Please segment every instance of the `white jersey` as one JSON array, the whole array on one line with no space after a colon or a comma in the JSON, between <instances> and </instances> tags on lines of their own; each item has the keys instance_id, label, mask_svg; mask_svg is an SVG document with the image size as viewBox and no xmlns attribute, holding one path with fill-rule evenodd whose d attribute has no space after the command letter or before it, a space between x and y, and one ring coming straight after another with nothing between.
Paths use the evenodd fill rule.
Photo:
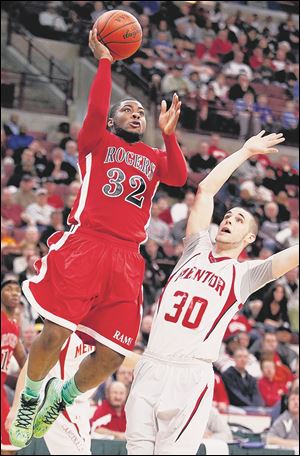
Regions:
<instances>
[{"instance_id":1,"label":"white jersey","mask_svg":"<svg viewBox=\"0 0 300 456\"><path fill-rule=\"evenodd\" d=\"M225 331L234 314L238 311L249 295L268 282L273 280L271 260L254 260L241 263L234 259L225 257L215 257L213 253L213 246L207 231L203 231L186 239L183 255L176 266L160 298L151 330L148 344L145 353L155 357L174 358L193 358L213 362L217 360Z\"/></svg>"},{"instance_id":2,"label":"white jersey","mask_svg":"<svg viewBox=\"0 0 300 456\"><path fill-rule=\"evenodd\" d=\"M69 455L80 454L84 455L91 454L91 443L89 419L90 415L90 411L88 399L94 391L90 390L75 399L74 403L61 413L58 418L45 435L44 438L50 453L54 455ZM83 343L81 339L73 332L63 346L60 355L58 363L52 368L47 377L49 379L53 377L57 377L63 380L67 380L74 376L84 358L90 353L94 351L94 347Z\"/></svg>"}]
</instances>

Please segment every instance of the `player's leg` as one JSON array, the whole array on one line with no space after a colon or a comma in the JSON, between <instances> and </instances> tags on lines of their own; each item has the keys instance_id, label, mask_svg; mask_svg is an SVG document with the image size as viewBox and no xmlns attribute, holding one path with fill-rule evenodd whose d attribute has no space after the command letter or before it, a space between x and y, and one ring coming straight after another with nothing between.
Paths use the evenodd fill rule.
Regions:
<instances>
[{"instance_id":1,"label":"player's leg","mask_svg":"<svg viewBox=\"0 0 300 456\"><path fill-rule=\"evenodd\" d=\"M13 455L17 453L18 448L13 446L10 441L8 433L5 427L5 422L10 409L5 390L2 384L1 387L1 454L4 455Z\"/></svg>"},{"instance_id":2,"label":"player's leg","mask_svg":"<svg viewBox=\"0 0 300 456\"><path fill-rule=\"evenodd\" d=\"M214 384L214 380L212 367L207 363L203 363L203 372L199 371L199 376L196 369L191 369L189 378L185 378L184 382L186 385L185 391L181 388L182 382L179 377L181 375L188 375L177 372L170 381L170 387L165 396L157 413L159 431L157 437L154 454L161 455L191 455L196 454L206 428L212 403ZM177 399L172 401L172 396Z\"/></svg>"},{"instance_id":3,"label":"player's leg","mask_svg":"<svg viewBox=\"0 0 300 456\"><path fill-rule=\"evenodd\" d=\"M76 420L74 424L69 416L65 417L62 413L60 415L53 425L49 430L44 437L44 439L50 454L73 455L91 455L91 438L89 432L89 426L81 427ZM78 413L85 413L85 416L81 419L85 419L89 425L87 410L83 410L79 407Z\"/></svg>"},{"instance_id":4,"label":"player's leg","mask_svg":"<svg viewBox=\"0 0 300 456\"><path fill-rule=\"evenodd\" d=\"M146 360L142 358L138 363L134 371L134 379L131 388L130 393L125 406L126 420L126 431L127 451L128 455L154 455L155 442L157 430L154 409L162 387L162 383L161 366L158 367L153 361ZM157 374L159 369L160 375Z\"/></svg>"},{"instance_id":5,"label":"player's leg","mask_svg":"<svg viewBox=\"0 0 300 456\"><path fill-rule=\"evenodd\" d=\"M108 347L96 341L95 346L95 351L89 355L84 359L75 375L64 383L60 380L55 378L50 379L46 386L44 400L42 405L36 416L34 424L34 437L39 438L43 437L65 407L73 404L74 400L81 394L97 386L105 381L108 376L115 372L122 363L124 359L124 355L116 352Z\"/></svg>"},{"instance_id":6,"label":"player's leg","mask_svg":"<svg viewBox=\"0 0 300 456\"><path fill-rule=\"evenodd\" d=\"M36 417L40 404L39 397L41 389L43 385L43 380L58 360L61 349L65 341L73 331L46 320L43 330L33 343L29 354L27 375L25 381L25 387L21 397L19 406L16 412L16 417L13 422L10 429L10 439L13 444L19 447L27 446L32 438L34 421Z\"/></svg>"}]
</instances>

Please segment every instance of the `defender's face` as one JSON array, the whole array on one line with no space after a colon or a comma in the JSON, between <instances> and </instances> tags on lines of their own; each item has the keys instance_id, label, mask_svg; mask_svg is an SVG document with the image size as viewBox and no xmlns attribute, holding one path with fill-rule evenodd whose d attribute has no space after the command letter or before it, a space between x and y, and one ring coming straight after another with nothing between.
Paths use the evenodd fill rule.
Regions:
<instances>
[{"instance_id":1,"label":"defender's face","mask_svg":"<svg viewBox=\"0 0 300 456\"><path fill-rule=\"evenodd\" d=\"M217 242L228 244L234 244L236 245L242 242L249 233L250 229L249 228L251 217L248 213L241 208L234 208L226 213L219 227L216 238Z\"/></svg>"},{"instance_id":2,"label":"defender's face","mask_svg":"<svg viewBox=\"0 0 300 456\"><path fill-rule=\"evenodd\" d=\"M146 128L146 123L145 112L143 106L139 102L130 100L124 100L121 104L116 113L113 120L114 126L121 128L126 131L133 133L143 134Z\"/></svg>"}]
</instances>

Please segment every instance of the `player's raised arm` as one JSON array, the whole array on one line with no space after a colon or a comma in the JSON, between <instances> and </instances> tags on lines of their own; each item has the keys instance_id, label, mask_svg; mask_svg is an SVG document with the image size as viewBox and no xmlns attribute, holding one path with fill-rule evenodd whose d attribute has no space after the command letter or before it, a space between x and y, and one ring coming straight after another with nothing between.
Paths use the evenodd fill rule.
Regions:
<instances>
[{"instance_id":1,"label":"player's raised arm","mask_svg":"<svg viewBox=\"0 0 300 456\"><path fill-rule=\"evenodd\" d=\"M186 233L187 236L208 228L210 223L213 211L213 198L223 185L238 167L251 157L258 154L269 154L279 152L274 147L285 140L281 133L264 136L264 130L257 135L252 137L246 141L242 148L225 159L215 167L203 181L199 184L197 193L193 207L192 207L188 221Z\"/></svg>"},{"instance_id":2,"label":"player's raised arm","mask_svg":"<svg viewBox=\"0 0 300 456\"><path fill-rule=\"evenodd\" d=\"M175 186L183 186L187 179L187 165L183 154L176 140L175 131L180 114L181 103L176 93L173 96L172 104L167 111L167 105L165 100L162 101L161 106L161 112L159 118L159 125L162 133L166 148L166 152L162 157L160 164L160 181L168 185Z\"/></svg>"},{"instance_id":3,"label":"player's raised arm","mask_svg":"<svg viewBox=\"0 0 300 456\"><path fill-rule=\"evenodd\" d=\"M97 38L97 30L95 27L89 34L89 46L95 57L99 61L97 73L91 87L88 102L88 110L82 128L79 133L78 142L79 152L86 154L90 152L100 140L103 134L106 129L108 113L109 112L111 91L111 66L113 59L107 47L106 47L99 42Z\"/></svg>"},{"instance_id":4,"label":"player's raised arm","mask_svg":"<svg viewBox=\"0 0 300 456\"><path fill-rule=\"evenodd\" d=\"M293 269L299 265L299 245L295 245L271 256L272 264L272 273L274 280L282 276L292 269Z\"/></svg>"}]
</instances>

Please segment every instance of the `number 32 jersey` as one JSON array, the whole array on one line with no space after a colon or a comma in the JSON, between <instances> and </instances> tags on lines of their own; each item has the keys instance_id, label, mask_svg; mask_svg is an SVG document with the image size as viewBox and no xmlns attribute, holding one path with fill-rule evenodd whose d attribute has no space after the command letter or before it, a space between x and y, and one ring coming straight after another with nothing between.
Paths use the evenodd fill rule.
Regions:
<instances>
[{"instance_id":1,"label":"number 32 jersey","mask_svg":"<svg viewBox=\"0 0 300 456\"><path fill-rule=\"evenodd\" d=\"M68 219L69 224L78 225L111 235L118 238L140 243L146 239L145 229L149 220L152 200L161 177L166 160L166 152L150 147L142 142L128 143L121 138L106 130L94 150L86 155L79 151L79 163L82 185Z\"/></svg>"},{"instance_id":2,"label":"number 32 jersey","mask_svg":"<svg viewBox=\"0 0 300 456\"><path fill-rule=\"evenodd\" d=\"M162 356L172 359L189 358L201 359L212 363L218 359L221 343L228 324L250 294L272 280L272 265L271 260L264 261L258 260L248 261L241 263L234 259L225 257L215 257L213 253L213 247L207 230L186 238L183 255L176 266L159 300L146 351L157 357Z\"/></svg>"}]
</instances>

